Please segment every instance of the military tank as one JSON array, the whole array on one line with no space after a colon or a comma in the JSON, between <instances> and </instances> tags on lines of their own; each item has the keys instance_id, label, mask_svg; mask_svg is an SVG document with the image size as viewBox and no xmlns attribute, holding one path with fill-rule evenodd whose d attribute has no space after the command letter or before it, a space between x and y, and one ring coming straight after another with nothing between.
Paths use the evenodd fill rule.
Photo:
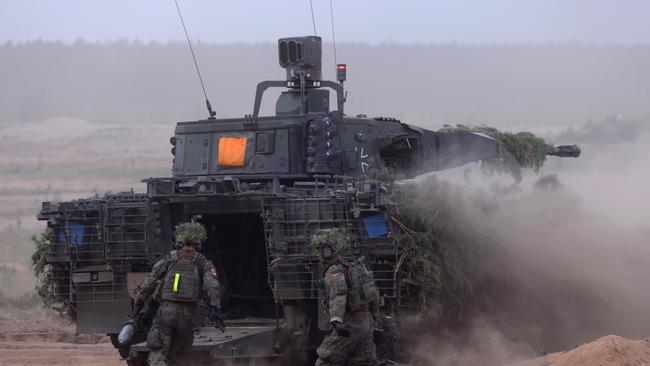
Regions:
<instances>
[{"instance_id":1,"label":"military tank","mask_svg":"<svg viewBox=\"0 0 650 366\"><path fill-rule=\"evenodd\" d=\"M48 282L55 301L72 310L79 333L106 333L131 365L143 364L148 351L142 340L147 329L140 329L131 345L118 346L117 335L132 309L135 289L153 264L173 248L173 226L191 219L205 224L209 235L201 250L215 264L225 289L222 307L227 326L225 334L207 326L198 330L191 352L193 360L204 363L240 360L286 360L289 356L295 364L307 363L329 327L328 318L319 304L322 293L322 269L309 244L310 237L321 229L344 227L355 237L348 256L364 256L366 265L373 271L381 297L381 307L386 331L395 326L395 318L418 302L417 285L404 277L400 227L391 220L393 208L387 189L377 180L371 179L371 172L389 170L405 179L497 156L497 142L486 134L466 132L435 132L386 117L347 116L345 112L346 64L337 65L337 81L322 80L321 38L314 36L283 38L278 41L279 65L286 70L286 79L258 83L252 113L241 118L218 119L211 113L207 119L177 123L171 142L172 176L143 179L147 193L126 192L64 202L43 202L38 218L46 221L51 234L47 249ZM274 116L259 116L262 97L269 88L283 88L276 102ZM395 358L395 333L389 337L377 337L379 353L387 358ZM578 146L559 146L548 153L563 157L580 155Z\"/></svg>"}]
</instances>

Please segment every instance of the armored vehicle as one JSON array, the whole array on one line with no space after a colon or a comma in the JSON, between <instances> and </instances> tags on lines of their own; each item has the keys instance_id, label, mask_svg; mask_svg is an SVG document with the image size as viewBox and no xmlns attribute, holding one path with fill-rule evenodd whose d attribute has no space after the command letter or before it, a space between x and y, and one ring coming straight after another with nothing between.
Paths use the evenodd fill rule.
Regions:
<instances>
[{"instance_id":1,"label":"armored vehicle","mask_svg":"<svg viewBox=\"0 0 650 366\"><path fill-rule=\"evenodd\" d=\"M337 66L337 82L321 80L321 38L309 36L279 39L278 46L279 65L286 70L286 80L258 83L252 114L233 119L205 119L178 123L170 140L173 159L172 177L146 178L146 193L127 192L65 202L44 202L38 216L53 232L47 251L50 285L57 301L73 309L79 333L107 333L113 342L132 309L135 288L152 265L173 248L172 228L179 222L194 220L205 224L209 235L201 250L215 264L226 292L222 304L227 327L225 334L208 327L198 329L191 355L200 361L276 359L291 357L294 363L307 362L330 325L320 305L322 268L309 245L310 237L322 228L345 227L355 238L348 255L364 256L366 265L372 270L381 296L381 314L394 317L418 301L417 284L404 278L399 228L391 219L392 208L387 191L379 181L368 178L371 172L389 170L405 179L497 156L497 142L485 134L465 132L439 133L384 117L349 116L344 113L346 65ZM262 98L268 88L282 88L273 116L259 116ZM140 364L148 352L143 342L119 349L131 364ZM579 148L563 145L550 153L561 156L578 156ZM379 343L380 354L392 347Z\"/></svg>"}]
</instances>

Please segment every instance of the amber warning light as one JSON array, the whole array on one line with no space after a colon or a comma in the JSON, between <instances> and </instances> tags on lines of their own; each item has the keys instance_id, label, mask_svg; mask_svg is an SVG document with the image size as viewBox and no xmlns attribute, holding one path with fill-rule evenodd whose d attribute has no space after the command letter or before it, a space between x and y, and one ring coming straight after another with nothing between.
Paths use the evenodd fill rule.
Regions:
<instances>
[{"instance_id":1,"label":"amber warning light","mask_svg":"<svg viewBox=\"0 0 650 366\"><path fill-rule=\"evenodd\" d=\"M340 83L342 83L347 80L346 79L347 65L345 64L338 64L337 67L337 81Z\"/></svg>"}]
</instances>

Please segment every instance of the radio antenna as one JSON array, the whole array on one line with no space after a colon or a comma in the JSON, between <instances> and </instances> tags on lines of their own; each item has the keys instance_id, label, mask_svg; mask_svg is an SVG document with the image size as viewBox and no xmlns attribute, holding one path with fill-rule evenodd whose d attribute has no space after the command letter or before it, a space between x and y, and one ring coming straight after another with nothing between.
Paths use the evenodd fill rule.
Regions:
<instances>
[{"instance_id":1,"label":"radio antenna","mask_svg":"<svg viewBox=\"0 0 650 366\"><path fill-rule=\"evenodd\" d=\"M312 0L309 0L311 13L312 21L314 32L314 36L317 36L316 26L314 14L313 4Z\"/></svg>"},{"instance_id":2,"label":"radio antenna","mask_svg":"<svg viewBox=\"0 0 650 366\"><path fill-rule=\"evenodd\" d=\"M174 0L178 13L180 19L184 30L188 44L195 66L205 99L207 108L209 113L209 119L214 119L216 114L213 110L208 98L202 77L200 71L194 51L183 19L179 5L177 0Z\"/></svg>"},{"instance_id":3,"label":"radio antenna","mask_svg":"<svg viewBox=\"0 0 650 366\"><path fill-rule=\"evenodd\" d=\"M333 9L332 0L329 0L330 9L331 23L332 34L333 44L334 57L335 65L336 66L338 67L337 57L336 46L335 29L334 22L334 16Z\"/></svg>"}]
</instances>

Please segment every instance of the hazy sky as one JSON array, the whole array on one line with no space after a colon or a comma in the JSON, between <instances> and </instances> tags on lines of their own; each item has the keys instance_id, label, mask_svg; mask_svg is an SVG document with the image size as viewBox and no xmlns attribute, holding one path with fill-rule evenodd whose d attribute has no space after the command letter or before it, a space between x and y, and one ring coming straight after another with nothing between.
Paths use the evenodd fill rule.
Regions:
<instances>
[{"instance_id":1,"label":"hazy sky","mask_svg":"<svg viewBox=\"0 0 650 366\"><path fill-rule=\"evenodd\" d=\"M575 41L604 44L614 43L637 44L650 44L650 1L646 0L432 0L333 0L337 41L430 43L434 42L489 43L560 42ZM40 39L71 42L78 38L94 41L98 40L133 39L163 41L184 40L173 0L0 0L0 42ZM179 0L192 39L220 43L245 42L272 42L283 36L311 34L313 30L308 0ZM329 0L313 0L318 35L330 38Z\"/></svg>"}]
</instances>

